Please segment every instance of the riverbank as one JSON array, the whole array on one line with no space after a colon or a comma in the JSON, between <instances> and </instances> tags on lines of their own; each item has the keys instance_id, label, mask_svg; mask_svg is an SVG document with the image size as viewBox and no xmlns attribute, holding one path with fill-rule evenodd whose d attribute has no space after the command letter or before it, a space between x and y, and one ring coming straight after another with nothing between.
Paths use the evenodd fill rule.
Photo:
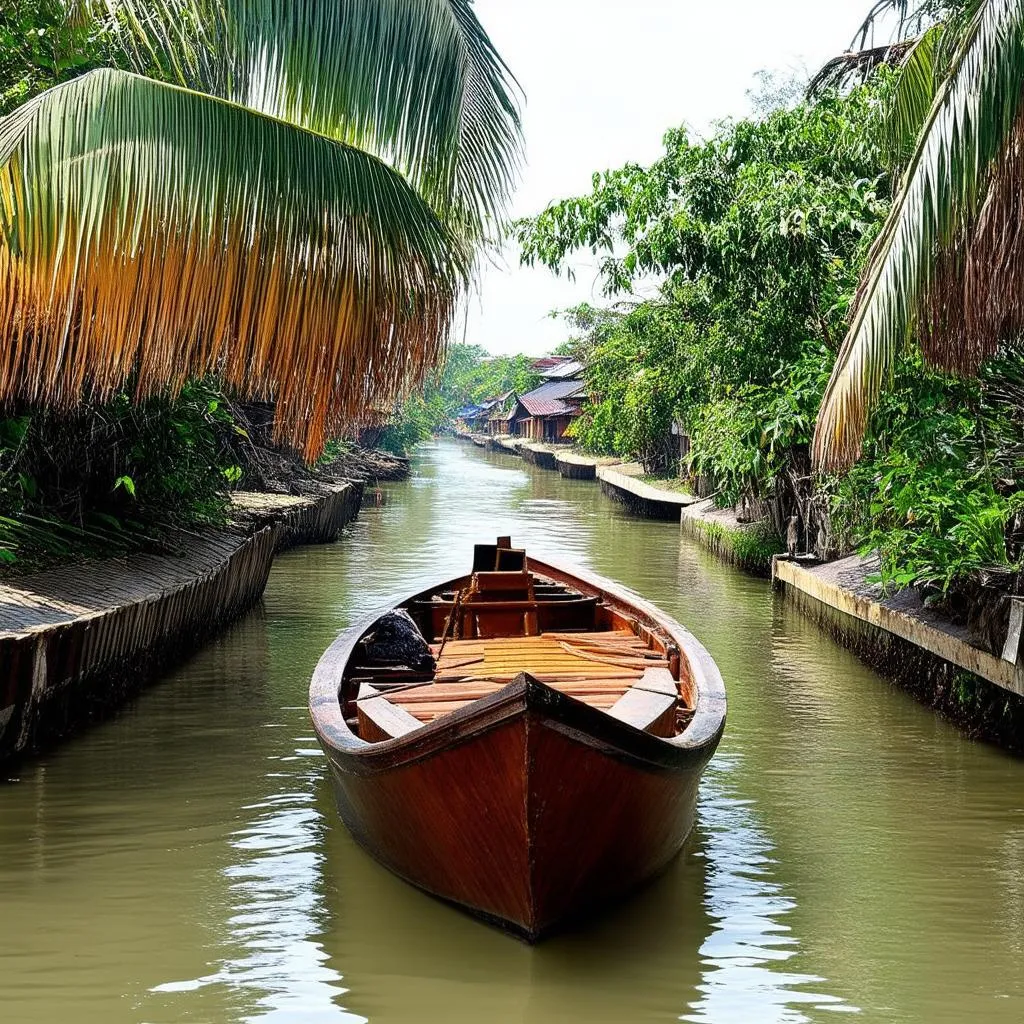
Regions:
<instances>
[{"instance_id":1,"label":"riverbank","mask_svg":"<svg viewBox=\"0 0 1024 1024\"><path fill-rule=\"evenodd\" d=\"M601 466L596 469L596 476L604 493L636 514L647 518L678 522L684 509L698 501L697 497L684 491L656 486L640 478L644 471L638 463Z\"/></svg>"},{"instance_id":2,"label":"riverbank","mask_svg":"<svg viewBox=\"0 0 1024 1024\"><path fill-rule=\"evenodd\" d=\"M833 562L817 564L802 564L779 557L773 567L773 582L785 600L873 668L957 724L967 735L994 743L1018 753L1024 753L1024 670L1017 660L1006 660L979 647L967 629L936 609L926 606L915 589L907 589L887 596L872 578L878 571L877 560L854 555Z\"/></svg>"},{"instance_id":3,"label":"riverbank","mask_svg":"<svg viewBox=\"0 0 1024 1024\"><path fill-rule=\"evenodd\" d=\"M202 534L177 530L168 538L171 553L142 553L63 566L0 583L0 764L49 745L119 706L138 688L184 658L260 600L276 553L297 545L331 542L358 513L363 487L361 482L320 482L316 494L305 496L239 493L232 496L232 517L229 526Z\"/></svg>"},{"instance_id":4,"label":"riverbank","mask_svg":"<svg viewBox=\"0 0 1024 1024\"><path fill-rule=\"evenodd\" d=\"M772 558L785 546L768 521L749 523L741 522L734 509L718 509L712 499L705 499L683 508L681 515L682 534L697 542L724 561L754 575L769 579L772 571Z\"/></svg>"}]
</instances>

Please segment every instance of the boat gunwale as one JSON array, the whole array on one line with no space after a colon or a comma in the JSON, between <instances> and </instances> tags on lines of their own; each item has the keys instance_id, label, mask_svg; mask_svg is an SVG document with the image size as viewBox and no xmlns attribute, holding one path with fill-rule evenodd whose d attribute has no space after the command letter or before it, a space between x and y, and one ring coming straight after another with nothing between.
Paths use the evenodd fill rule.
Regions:
<instances>
[{"instance_id":1,"label":"boat gunwale","mask_svg":"<svg viewBox=\"0 0 1024 1024\"><path fill-rule=\"evenodd\" d=\"M341 633L319 659L310 684L309 707L315 731L339 769L361 775L382 772L417 761L472 740L530 709L542 708L551 725L613 757L623 758L652 770L690 769L710 758L724 730L727 705L724 683L712 656L688 629L629 589L586 570L562 567L530 557L530 568L538 574L585 590L646 626L661 631L678 646L691 683L693 717L682 732L666 739L641 731L536 680L517 678L500 690L441 717L401 737L372 743L358 737L345 721L339 693L354 648L385 613L469 580L470 574L447 579L366 616Z\"/></svg>"}]
</instances>

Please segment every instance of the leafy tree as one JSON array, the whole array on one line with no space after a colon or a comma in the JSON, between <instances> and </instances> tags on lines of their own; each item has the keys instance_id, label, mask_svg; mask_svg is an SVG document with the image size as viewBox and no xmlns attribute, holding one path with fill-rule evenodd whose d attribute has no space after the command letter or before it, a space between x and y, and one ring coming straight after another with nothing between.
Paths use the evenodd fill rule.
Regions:
<instances>
[{"instance_id":1,"label":"leafy tree","mask_svg":"<svg viewBox=\"0 0 1024 1024\"><path fill-rule=\"evenodd\" d=\"M665 135L665 156L649 168L630 165L595 177L592 194L557 203L517 228L524 260L560 271L569 253L585 247L600 259L602 286L609 297L628 290L642 276L656 275L664 281L659 298L617 313L592 314L594 354L588 361L588 384L599 400L578 429L585 441L662 466L671 445L669 431L674 418L691 434L690 467L728 502L742 495L785 499L777 515L790 514L804 501L785 480L803 478L813 416L852 300L860 268L889 205L890 181L881 158L881 107L892 84L884 73L865 86L722 127L712 139L700 143L679 129Z\"/></svg>"},{"instance_id":2,"label":"leafy tree","mask_svg":"<svg viewBox=\"0 0 1024 1024\"><path fill-rule=\"evenodd\" d=\"M96 22L87 17L69 15L65 0L19 0L14 5L0 11L0 116L5 115L29 99L51 87L85 72L116 60L116 54L111 51L109 35Z\"/></svg>"},{"instance_id":3,"label":"leafy tree","mask_svg":"<svg viewBox=\"0 0 1024 1024\"><path fill-rule=\"evenodd\" d=\"M0 346L0 394L8 418L0 418L0 561L21 552L62 551L131 545L163 525L217 519L245 461L229 403L201 373L215 369L246 393L274 393L296 440L313 452L322 437L325 389L332 381L381 381L362 396L398 393L424 372L443 339L447 306L477 245L494 230L517 158L518 122L503 66L464 0L401 10L381 0L347 5L341 22L335 4L304 0L302 25L279 22L286 9L244 1L26 0L0 12L0 114L13 112L0 139L0 196L20 199L0 241L0 297L5 335ZM245 92L253 67L276 55L280 60L260 90ZM316 343L328 363L303 358L301 333ZM52 276L58 287L52 306L32 282ZM359 289L377 290L375 323L372 303L356 306ZM66 313L71 331L58 347L49 347ZM336 386L326 399L336 415L347 400ZM40 162L23 166L22 154L37 143ZM68 154L78 182L57 174ZM24 335L25 313L35 315L36 333ZM22 166L36 167L37 180L19 179ZM89 405L68 410L86 392Z\"/></svg>"},{"instance_id":4,"label":"leafy tree","mask_svg":"<svg viewBox=\"0 0 1024 1024\"><path fill-rule=\"evenodd\" d=\"M540 379L530 368L534 360L526 355L490 356L480 345L456 344L449 349L444 364L431 376L422 392L411 396L381 434L377 443L398 454L405 454L417 444L447 427L459 408L511 392L522 394L536 387Z\"/></svg>"}]
</instances>

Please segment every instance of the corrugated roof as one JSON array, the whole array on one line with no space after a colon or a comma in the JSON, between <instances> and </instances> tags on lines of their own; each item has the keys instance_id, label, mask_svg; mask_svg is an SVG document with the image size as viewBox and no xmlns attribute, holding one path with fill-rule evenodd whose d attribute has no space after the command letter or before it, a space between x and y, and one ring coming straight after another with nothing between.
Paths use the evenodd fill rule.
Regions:
<instances>
[{"instance_id":1,"label":"corrugated roof","mask_svg":"<svg viewBox=\"0 0 1024 1024\"><path fill-rule=\"evenodd\" d=\"M562 381L551 381L524 395L520 396L519 401L531 416L544 416L568 414L576 411L576 404L567 404L565 400L576 397L584 391L585 385L581 380L564 380Z\"/></svg>"},{"instance_id":2,"label":"corrugated roof","mask_svg":"<svg viewBox=\"0 0 1024 1024\"><path fill-rule=\"evenodd\" d=\"M576 377L582 373L584 368L580 362L571 360L549 368L541 370L541 376L549 380L562 380Z\"/></svg>"}]
</instances>

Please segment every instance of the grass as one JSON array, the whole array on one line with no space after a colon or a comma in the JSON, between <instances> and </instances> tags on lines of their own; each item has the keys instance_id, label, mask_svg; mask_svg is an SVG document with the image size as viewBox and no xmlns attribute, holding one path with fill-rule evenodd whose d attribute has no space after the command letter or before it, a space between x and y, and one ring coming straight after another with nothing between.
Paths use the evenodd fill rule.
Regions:
<instances>
[{"instance_id":1,"label":"grass","mask_svg":"<svg viewBox=\"0 0 1024 1024\"><path fill-rule=\"evenodd\" d=\"M648 474L637 476L637 479L651 486L670 491L686 494L692 494L688 481L681 477L676 476L668 477Z\"/></svg>"},{"instance_id":2,"label":"grass","mask_svg":"<svg viewBox=\"0 0 1024 1024\"><path fill-rule=\"evenodd\" d=\"M717 522L690 518L690 522L697 533L701 534L707 547L721 557L747 571L760 575L770 575L772 556L784 549L782 541L770 523L766 521L748 526L733 528Z\"/></svg>"}]
</instances>

